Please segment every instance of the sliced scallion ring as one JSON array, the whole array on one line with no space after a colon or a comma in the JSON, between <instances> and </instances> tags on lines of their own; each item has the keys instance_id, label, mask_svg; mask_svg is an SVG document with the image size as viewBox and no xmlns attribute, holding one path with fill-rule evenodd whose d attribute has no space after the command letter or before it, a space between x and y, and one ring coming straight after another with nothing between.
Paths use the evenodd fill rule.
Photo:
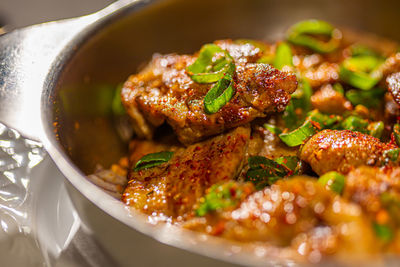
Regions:
<instances>
[{"instance_id":1,"label":"sliced scallion ring","mask_svg":"<svg viewBox=\"0 0 400 267\"><path fill-rule=\"evenodd\" d=\"M339 75L341 80L357 88L364 90L369 90L373 88L377 84L381 78L381 74L378 67L384 61L381 59L376 57L370 56L359 56L357 57L352 57L345 59L342 63L340 67Z\"/></svg>"},{"instance_id":2,"label":"sliced scallion ring","mask_svg":"<svg viewBox=\"0 0 400 267\"><path fill-rule=\"evenodd\" d=\"M160 152L148 154L144 156L135 164L134 171L137 171L157 166L161 164L169 161L172 157L174 153L175 152L167 151L162 151L164 152Z\"/></svg>"},{"instance_id":3,"label":"sliced scallion ring","mask_svg":"<svg viewBox=\"0 0 400 267\"><path fill-rule=\"evenodd\" d=\"M297 146L301 145L304 141L313 135L317 133L317 128L313 125L311 121L307 120L300 127L292 131L287 133L283 133L279 135L280 139L287 145L291 147Z\"/></svg>"},{"instance_id":4,"label":"sliced scallion ring","mask_svg":"<svg viewBox=\"0 0 400 267\"><path fill-rule=\"evenodd\" d=\"M319 20L305 20L295 24L288 30L287 35L287 40L295 45L299 45L304 46L316 52L321 53L329 53L335 51L339 46L341 38L341 34L340 31L327 22ZM329 40L325 42L315 37L316 35L325 36L329 38Z\"/></svg>"},{"instance_id":5,"label":"sliced scallion ring","mask_svg":"<svg viewBox=\"0 0 400 267\"><path fill-rule=\"evenodd\" d=\"M235 65L232 58L227 51L214 44L206 44L201 49L198 57L194 63L185 69L192 80L198 83L215 83L207 93L204 98L204 109L207 114L213 114L217 112L232 99L235 93L235 89L233 83L233 77L235 70ZM222 53L224 56L217 59L213 59L217 53Z\"/></svg>"},{"instance_id":6,"label":"sliced scallion ring","mask_svg":"<svg viewBox=\"0 0 400 267\"><path fill-rule=\"evenodd\" d=\"M323 175L318 179L318 183L322 184L323 185L327 188L340 195L342 192L344 188L345 184L345 176L335 171L331 171L331 172L326 173Z\"/></svg>"},{"instance_id":7,"label":"sliced scallion ring","mask_svg":"<svg viewBox=\"0 0 400 267\"><path fill-rule=\"evenodd\" d=\"M233 84L233 79L231 75L225 73L225 76L213 85L206 95L204 99L204 106L206 114L213 114L217 112L231 100L235 93L235 90Z\"/></svg>"},{"instance_id":8,"label":"sliced scallion ring","mask_svg":"<svg viewBox=\"0 0 400 267\"><path fill-rule=\"evenodd\" d=\"M332 127L340 121L340 116L328 115L323 114L318 112L318 110L314 110L309 112L308 116L305 121L301 126L296 129L292 131L287 133L283 133L279 135L280 139L287 145L291 147L297 146L302 144L306 140L320 130Z\"/></svg>"},{"instance_id":9,"label":"sliced scallion ring","mask_svg":"<svg viewBox=\"0 0 400 267\"><path fill-rule=\"evenodd\" d=\"M277 46L274 60L273 64L276 69L283 70L281 69L286 66L293 67L292 56L293 58L291 48L286 42L282 42Z\"/></svg>"}]
</instances>

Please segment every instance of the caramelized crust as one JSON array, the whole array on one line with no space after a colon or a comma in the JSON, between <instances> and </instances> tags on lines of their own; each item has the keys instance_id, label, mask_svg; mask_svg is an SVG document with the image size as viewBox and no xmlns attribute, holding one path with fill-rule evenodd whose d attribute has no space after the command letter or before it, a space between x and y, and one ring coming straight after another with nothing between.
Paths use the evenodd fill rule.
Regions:
<instances>
[{"instance_id":1,"label":"caramelized crust","mask_svg":"<svg viewBox=\"0 0 400 267\"><path fill-rule=\"evenodd\" d=\"M351 103L340 93L334 90L330 84L321 87L321 89L313 94L311 98L312 106L320 111L324 113L333 114L342 114L346 111L351 109Z\"/></svg>"},{"instance_id":2,"label":"caramelized crust","mask_svg":"<svg viewBox=\"0 0 400 267\"><path fill-rule=\"evenodd\" d=\"M339 130L323 130L315 135L305 143L300 152L300 159L310 164L313 171L320 175L330 171L336 171L342 173L347 173L353 168L364 165L369 165L374 166L383 163L383 152L394 147L393 145L380 142L380 140L371 136L360 133L347 130L337 131Z\"/></svg>"},{"instance_id":3,"label":"caramelized crust","mask_svg":"<svg viewBox=\"0 0 400 267\"><path fill-rule=\"evenodd\" d=\"M196 56L184 55L155 55L147 67L138 74L131 76L125 84L122 93L122 101L133 120L135 130L141 137L152 138L153 129L166 121L172 126L180 141L187 145L224 131L247 123L258 117L264 117L267 113L283 111L289 100L291 95L297 88L297 81L295 75L279 71L266 64L253 64L262 54L260 49L250 44L236 44L231 41L217 41L216 43L230 52L236 63L236 73L234 79L235 95L228 103L215 114L208 115L204 112L203 101L212 84L201 84L193 82L187 74L185 68L195 61Z\"/></svg>"},{"instance_id":4,"label":"caramelized crust","mask_svg":"<svg viewBox=\"0 0 400 267\"><path fill-rule=\"evenodd\" d=\"M188 223L186 227L194 230L212 233L231 239L244 242L267 242L279 246L291 246L298 249L302 246L302 254L306 256L313 251L323 254L330 254L336 252L348 252L364 254L374 251L374 237L367 219L363 216L360 208L356 205L349 203L322 186L314 179L305 177L294 177L287 180L280 180L275 184L251 195L235 210L218 214L213 214L208 217L206 222ZM341 227L348 227L351 232L351 236L341 232ZM321 237L330 238L324 242ZM216 226L220 231L215 231Z\"/></svg>"},{"instance_id":5,"label":"caramelized crust","mask_svg":"<svg viewBox=\"0 0 400 267\"><path fill-rule=\"evenodd\" d=\"M166 216L175 218L179 216L186 217L192 215L193 210L193 206L204 194L206 189L216 183L233 179L241 169L246 152L250 136L250 131L249 127L239 127L230 132L190 146L184 149L177 150L169 162L152 168L139 171L131 171L129 176L130 180L127 187L124 192L122 199L127 205L137 208L148 214L161 214Z\"/></svg>"}]
</instances>

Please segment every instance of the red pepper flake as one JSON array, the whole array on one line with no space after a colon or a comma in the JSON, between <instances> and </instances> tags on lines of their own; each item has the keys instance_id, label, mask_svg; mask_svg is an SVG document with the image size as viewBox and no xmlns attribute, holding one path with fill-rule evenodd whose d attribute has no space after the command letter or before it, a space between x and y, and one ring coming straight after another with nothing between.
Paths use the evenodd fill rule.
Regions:
<instances>
[{"instance_id":1,"label":"red pepper flake","mask_svg":"<svg viewBox=\"0 0 400 267\"><path fill-rule=\"evenodd\" d=\"M211 232L212 235L219 235L223 233L225 228L225 222L223 221L221 221L217 223L213 228Z\"/></svg>"}]
</instances>

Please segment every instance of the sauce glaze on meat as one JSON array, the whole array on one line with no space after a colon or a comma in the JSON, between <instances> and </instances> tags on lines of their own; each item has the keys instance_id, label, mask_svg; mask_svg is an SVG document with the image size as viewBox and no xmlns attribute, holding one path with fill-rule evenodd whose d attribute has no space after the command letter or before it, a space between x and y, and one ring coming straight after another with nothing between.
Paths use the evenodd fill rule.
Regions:
<instances>
[{"instance_id":1,"label":"sauce glaze on meat","mask_svg":"<svg viewBox=\"0 0 400 267\"><path fill-rule=\"evenodd\" d=\"M400 253L400 171L399 167L400 121L400 54L386 45L388 40L368 39L369 48L361 43L348 32L334 29L330 38L340 38L336 49L318 53L312 44L300 44L290 38L273 44L261 41L245 40L221 40L213 42L231 56L235 65L233 77L234 94L217 113L209 114L204 111L204 98L214 83L198 83L192 80L187 68L199 58L199 52L189 55L155 55L144 69L128 78L122 89L122 101L136 133L130 144L129 167L123 166L127 173L128 185L120 192L124 203L151 216L157 216L188 229L226 238L235 242L261 244L291 249L296 255L313 262L329 257L337 258L360 257L385 253ZM143 156L163 151L171 152L172 157L148 168L137 170ZM290 60L284 67L279 63L280 49L285 49L285 44L290 48L286 55ZM327 42L327 35L310 34L316 42ZM164 135L160 129L170 128L170 133ZM289 140L281 136L290 135Z\"/></svg>"}]
</instances>

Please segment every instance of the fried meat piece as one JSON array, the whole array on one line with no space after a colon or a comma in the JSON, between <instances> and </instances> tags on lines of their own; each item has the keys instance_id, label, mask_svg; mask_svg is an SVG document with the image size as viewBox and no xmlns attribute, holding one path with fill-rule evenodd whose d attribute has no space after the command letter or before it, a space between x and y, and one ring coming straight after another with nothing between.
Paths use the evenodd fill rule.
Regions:
<instances>
[{"instance_id":1,"label":"fried meat piece","mask_svg":"<svg viewBox=\"0 0 400 267\"><path fill-rule=\"evenodd\" d=\"M209 115L205 113L203 99L213 84L202 84L193 82L186 72L186 67L193 63L198 56L172 54L163 56L155 55L147 67L138 74L130 76L122 90L122 101L128 113L132 117L135 130L139 136L150 139L155 129L166 121L172 126L180 141L187 145L224 131L247 123L258 117L264 117L267 113L283 111L289 100L291 95L297 88L296 75L279 71L268 65L255 63L257 59L261 57L262 53L260 49L250 44L237 44L231 41L219 41L215 43L230 52L236 64L236 72L234 76L234 86L236 92L232 99L216 113Z\"/></svg>"},{"instance_id":2,"label":"fried meat piece","mask_svg":"<svg viewBox=\"0 0 400 267\"><path fill-rule=\"evenodd\" d=\"M235 178L241 169L247 150L248 144L250 137L250 127L239 127L230 132L207 140L203 142L194 144L186 148L178 149L173 156L168 162L155 167L138 171L132 170L129 175L130 180L124 193L122 199L127 205L137 208L148 214L162 214L169 217L188 216L193 212L193 206L204 194L206 189L218 182L225 181Z\"/></svg>"},{"instance_id":3,"label":"fried meat piece","mask_svg":"<svg viewBox=\"0 0 400 267\"><path fill-rule=\"evenodd\" d=\"M311 101L314 108L324 113L335 114L341 114L351 109L351 103L340 93L334 90L330 84L322 86L320 90L315 93L311 96Z\"/></svg>"},{"instance_id":4,"label":"fried meat piece","mask_svg":"<svg viewBox=\"0 0 400 267\"><path fill-rule=\"evenodd\" d=\"M363 166L352 171L347 175L345 188L343 194L344 197L358 204L369 214L371 218L377 221L381 221L384 212L389 213L394 213L392 217L399 226L400 224L400 167L390 168L383 168ZM383 221L380 223L387 223L387 221Z\"/></svg>"},{"instance_id":5,"label":"fried meat piece","mask_svg":"<svg viewBox=\"0 0 400 267\"><path fill-rule=\"evenodd\" d=\"M226 238L243 242L249 242L253 241L266 242L279 246L293 246L297 249L303 243L302 255L308 254L314 250L324 254L339 252L367 253L374 250L374 237L369 222L363 215L360 207L350 203L326 189L313 178L297 176L286 180L280 180L271 186L252 194L245 199L238 208L232 211L208 215L203 223L199 220L187 223L185 227L198 231L215 233ZM329 239L324 242L320 239L321 235ZM347 233L341 232L342 227L346 227ZM220 229L215 232L215 228Z\"/></svg>"},{"instance_id":6,"label":"fried meat piece","mask_svg":"<svg viewBox=\"0 0 400 267\"><path fill-rule=\"evenodd\" d=\"M300 159L308 163L315 172L320 175L330 171L335 171L346 174L353 168L364 165L375 166L384 163L384 151L394 148L394 145L382 143L380 140L371 136L360 133L347 130L323 130L315 135L305 143L300 152Z\"/></svg>"}]
</instances>

